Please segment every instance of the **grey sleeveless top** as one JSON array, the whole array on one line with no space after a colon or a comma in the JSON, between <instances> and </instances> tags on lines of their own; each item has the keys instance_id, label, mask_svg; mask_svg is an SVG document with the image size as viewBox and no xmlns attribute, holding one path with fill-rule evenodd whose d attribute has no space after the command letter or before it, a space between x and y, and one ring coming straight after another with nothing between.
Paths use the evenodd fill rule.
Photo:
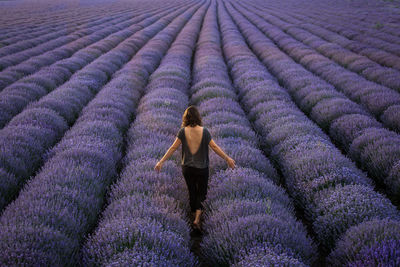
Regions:
<instances>
[{"instance_id":1,"label":"grey sleeveless top","mask_svg":"<svg viewBox=\"0 0 400 267\"><path fill-rule=\"evenodd\" d=\"M181 166L187 166L199 168L207 168L209 165L209 161L208 146L211 139L211 135L206 127L203 127L203 133L201 142L199 148L196 153L192 155L189 149L185 135L184 128L181 128L177 134L176 137L180 139L182 143L182 153Z\"/></svg>"}]
</instances>

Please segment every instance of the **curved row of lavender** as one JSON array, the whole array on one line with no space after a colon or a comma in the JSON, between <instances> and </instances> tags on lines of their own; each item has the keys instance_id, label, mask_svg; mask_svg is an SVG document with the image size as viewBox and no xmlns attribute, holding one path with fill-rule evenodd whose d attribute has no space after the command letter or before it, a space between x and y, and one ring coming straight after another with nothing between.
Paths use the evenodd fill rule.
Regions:
<instances>
[{"instance_id":1,"label":"curved row of lavender","mask_svg":"<svg viewBox=\"0 0 400 267\"><path fill-rule=\"evenodd\" d=\"M86 28L95 26L109 21L117 17L124 15L126 12L111 13L110 15L99 18L100 9L97 14L92 14L77 18L67 18L64 25L55 25L50 22L48 23L54 27L39 30L34 32L39 36L35 37L26 37L19 33L16 37L0 41L4 44L9 44L8 45L0 48L0 54L1 58L0 63L0 70L3 70L31 57L65 44L75 40L82 35L88 34ZM18 41L18 37L22 39Z\"/></svg>"},{"instance_id":2,"label":"curved row of lavender","mask_svg":"<svg viewBox=\"0 0 400 267\"><path fill-rule=\"evenodd\" d=\"M311 265L316 259L318 253L304 226L295 217L293 204L283 189L277 185L279 178L276 171L260 149L257 135L251 128L250 124L238 102L237 96L231 84L221 50L221 45L217 19L216 2L213 2L207 13L199 39L193 67L193 81L191 102L198 106L204 121L204 125L209 129L213 138L229 156L235 159L237 166L236 170L226 170L227 164L213 152L210 156L210 169L209 188L205 204L206 208L203 227L206 233L200 245L202 259L211 266L253 266L288 265L304 266Z\"/></svg>"},{"instance_id":3,"label":"curved row of lavender","mask_svg":"<svg viewBox=\"0 0 400 267\"><path fill-rule=\"evenodd\" d=\"M15 69L23 68L27 75L17 81L9 79L10 82L14 81L14 83L6 87L0 94L0 129L4 126L16 115L32 102L39 99L52 91L56 88L61 86L70 79L72 75L86 66L106 52L118 45L118 36L131 35L147 26L152 20L146 19L151 15L156 15L160 17L168 12L162 12L162 10L155 10L151 12L148 10L135 14L134 19L115 25L106 26L107 24L100 25L101 30L96 31L91 35L85 36L76 41L60 47L56 50L50 51L26 61L14 67L1 71L0 76L7 74L11 68L10 73L15 73ZM51 106L52 102L47 104Z\"/></svg>"},{"instance_id":4,"label":"curved row of lavender","mask_svg":"<svg viewBox=\"0 0 400 267\"><path fill-rule=\"evenodd\" d=\"M261 12L253 10L252 14L256 13L268 21L268 27L276 27L285 33L281 33L286 36L284 45L281 40L277 43L285 53L315 74L335 86L336 89L344 94L353 101L362 105L387 127L400 133L400 121L395 121L400 118L394 114L400 114L400 72L392 68L383 66L363 56L349 51L338 45L334 45L327 42L296 26L300 22L294 21L289 23L270 15L264 10ZM293 46L297 48L292 50ZM293 39L289 37L293 35ZM389 54L388 57L393 55Z\"/></svg>"},{"instance_id":5,"label":"curved row of lavender","mask_svg":"<svg viewBox=\"0 0 400 267\"><path fill-rule=\"evenodd\" d=\"M191 77L190 69L192 55L208 3L204 3L185 26L172 44L157 70L151 75L143 97L140 101L136 118L128 131L126 155L124 159L124 167L121 173L121 177L112 187L108 195L107 207L102 214L98 227L89 237L82 248L83 262L84 266L194 266L199 263L189 249L190 241L188 215L188 193L185 183L178 166L180 156L177 152L173 157L174 161L167 161L159 174L154 169L155 165L172 143L179 127L181 120L181 116L188 104L187 92ZM161 57L172 41L175 34L160 39L149 45L153 48L153 52L142 64L158 60L156 56ZM154 70L138 65L138 70L145 68L148 75Z\"/></svg>"},{"instance_id":6,"label":"curved row of lavender","mask_svg":"<svg viewBox=\"0 0 400 267\"><path fill-rule=\"evenodd\" d=\"M340 91L347 97L353 101L360 104L371 113L387 127L395 131L400 132L400 116L395 114L400 114L400 71L388 67L384 67L360 55L353 53L341 48L339 45L335 46L295 26L299 22L288 23L268 14L265 10L261 12L257 6L257 11L253 9L252 14L256 13L265 20L262 27L268 27L268 31L276 33L280 32L279 36L280 40L272 38L285 53L311 72L334 86L336 90ZM246 9L242 4L240 10ZM400 51L400 44L398 48Z\"/></svg>"},{"instance_id":7,"label":"curved row of lavender","mask_svg":"<svg viewBox=\"0 0 400 267\"><path fill-rule=\"evenodd\" d=\"M101 10L105 13L112 10L123 10L133 6L127 1L120 1L98 0L94 1L90 0L82 0L78 2L71 1L57 2L45 0L36 0L34 4L29 0L21 0L17 1L0 1L0 25L5 26L0 29L0 47L3 46L1 39L19 36L19 39L33 38L38 36L34 32L38 29L42 28L44 31L53 26L48 22L55 22L54 26L62 24L67 18L78 19L83 16L92 13L96 13ZM135 0L135 6L138 7L147 1L143 0ZM11 43L5 43L4 45L8 45Z\"/></svg>"},{"instance_id":8,"label":"curved row of lavender","mask_svg":"<svg viewBox=\"0 0 400 267\"><path fill-rule=\"evenodd\" d=\"M325 64L328 63L332 64L331 68L335 68L334 75L331 77L326 77L325 72L317 73L332 82L338 82L337 72L341 71L349 76L347 79L354 79L354 82L358 82L362 83L362 86L369 87L376 86L380 90L386 90L390 88L394 90L400 91L399 71L391 68L385 67L363 56L344 49L340 45L331 44L316 36L314 36L307 31L293 25L302 22L298 20L289 19L291 22L286 22L279 18L264 13L266 19L268 18L269 23L273 24L281 29L302 43L312 48L318 52L311 51L315 54L320 54L321 59ZM387 53L387 57L391 57L397 66L399 63L395 61L399 57L392 53ZM348 89L343 82L337 85L338 88L344 91ZM382 84L383 86L377 86L377 84ZM261 10L265 12L266 8ZM367 81L367 80L372 81L372 83ZM292 27L288 28L290 24Z\"/></svg>"},{"instance_id":9,"label":"curved row of lavender","mask_svg":"<svg viewBox=\"0 0 400 267\"><path fill-rule=\"evenodd\" d=\"M0 21L3 27L0 31L0 47L10 47L5 50L1 49L1 56L6 55L3 51L7 51L10 53L14 53L15 51L19 51L28 44L27 39L32 39L31 45L38 43L40 43L40 39L35 39L39 36L49 34L49 31L57 31L63 29L63 26L74 27L78 26L84 21L89 21L88 18L93 18L98 17L99 12L104 12L105 8L108 8L106 13L121 12L121 6L111 7L109 6L102 9L85 8L79 9L74 8L60 12L51 11L39 18L32 16L25 16L30 13L25 11L24 18L17 19L19 15L5 8L1 11L5 11L8 15L0 14L2 18L6 18L6 21ZM21 47L15 44L23 40ZM31 46L27 46L28 49Z\"/></svg>"},{"instance_id":10,"label":"curved row of lavender","mask_svg":"<svg viewBox=\"0 0 400 267\"><path fill-rule=\"evenodd\" d=\"M328 259L329 264L337 266L356 264L356 262L367 264L368 259L383 264L389 264L396 260L400 234L393 235L400 227L400 213L384 196L374 191L371 181L347 158L330 142L329 138L296 107L286 90L280 86L277 80L256 57L246 44L245 37L256 54L263 55L264 62L271 62L274 66L285 67L282 73L289 69L288 64L280 63L274 49L266 49L265 37L259 30L236 11L230 4L226 4L228 13L221 9L219 16L222 23L223 47L234 82L240 93L241 102L258 132L262 135L267 145L266 149L282 171L288 191L296 199L296 204L304 210L305 217L312 225L313 231L323 250L333 251ZM389 245L390 249L382 254Z\"/></svg>"},{"instance_id":11,"label":"curved row of lavender","mask_svg":"<svg viewBox=\"0 0 400 267\"><path fill-rule=\"evenodd\" d=\"M123 29L132 24L134 24L129 20L138 15L137 12L128 12L128 14L123 13L96 20L92 19L90 23L84 26L75 31L71 31L69 34L62 31L56 32L57 36L51 40L46 40L39 44L30 43L30 39L15 43L6 47L0 48L0 53L2 57L0 59L0 67L1 71L0 80L0 90L13 83L23 77L31 74L37 71L44 66L46 66L65 58L69 57L77 51L103 38L112 33L112 30L108 35L106 30L98 31L106 27L114 26L114 31ZM14 46L23 51L12 51ZM125 21L125 25L121 23Z\"/></svg>"},{"instance_id":12,"label":"curved row of lavender","mask_svg":"<svg viewBox=\"0 0 400 267\"><path fill-rule=\"evenodd\" d=\"M351 35L345 34L348 28L342 27L338 29L332 27L338 26L332 22L328 24L324 23L319 19L308 17L306 13L301 14L301 10L296 10L296 13L286 10L285 14L278 11L282 10L269 6L268 7L269 13L279 17L289 22L296 23L297 26L321 38L330 42L331 44L326 44L326 46L336 47L348 55L352 52L356 54L351 54L350 58L346 58L345 64L349 64L356 60L361 59L360 56L363 56L385 67L390 67L400 71L400 57L394 53L385 51L385 50L367 43L363 43L359 36L363 35L360 28L357 28L357 31L351 31ZM400 44L400 38L396 37L391 34L386 34L382 32L379 37L376 37L376 42L382 42L382 40L386 40ZM370 29L372 25L368 25L368 28L362 29L363 33L366 29ZM333 56L332 54L332 58L339 60L341 59ZM363 57L363 62L369 62ZM374 31L375 35L378 31ZM368 38L372 38L370 34Z\"/></svg>"},{"instance_id":13,"label":"curved row of lavender","mask_svg":"<svg viewBox=\"0 0 400 267\"><path fill-rule=\"evenodd\" d=\"M263 37L258 38L258 43L253 43L254 50L271 72L290 93L297 105L330 136L337 145L353 160L374 179L380 186L384 186L385 190L396 204L400 202L400 135L385 128L361 106L353 102L324 80L305 69L286 54L280 50L274 41L284 46L291 43L286 41L285 35L272 27L261 18L245 9L240 9L240 13L253 23L258 32L262 31ZM267 56L274 56L273 60L268 59ZM254 34L247 39L254 39ZM296 46L292 46L292 50L296 50Z\"/></svg>"},{"instance_id":14,"label":"curved row of lavender","mask_svg":"<svg viewBox=\"0 0 400 267\"><path fill-rule=\"evenodd\" d=\"M26 180L36 172L46 159L46 153L64 134L75 121L81 111L95 96L120 68L129 61L132 56L153 36L162 29L171 18L169 9L149 17L140 22L133 28L110 37L114 47L105 43L103 49L93 48L89 51L97 54L98 58L78 71L65 83L37 101L31 104L9 122L0 132L0 167L1 179L0 190L1 194L0 205L0 211L15 197Z\"/></svg>"},{"instance_id":15,"label":"curved row of lavender","mask_svg":"<svg viewBox=\"0 0 400 267\"><path fill-rule=\"evenodd\" d=\"M373 44L366 43L362 43L363 40L357 37L363 34L351 30L350 35L346 34L350 30L344 27L337 29L334 24L321 23L321 18L317 17L309 22L295 24L315 34L319 35L331 42L334 42L346 49L350 50L363 56L367 57L383 66L390 67L400 70L400 57L395 54L396 51L400 51L400 37L396 43L395 37L391 34L380 33L379 38L386 39L390 42L390 46L396 48L389 51L391 52L385 52L384 47L378 46L383 41L377 37ZM357 95L354 96L354 100L358 98L365 103L370 102L369 106L373 106L374 102L378 101L375 109L379 109L375 113L383 123L392 129L399 131L400 117L399 105L395 104L396 98L391 100L392 93L385 93L375 87L371 88L363 88L357 84ZM355 67L362 71L366 68L368 69L371 65L364 58L359 61L354 61L357 57L355 55L343 59L349 65L356 65ZM296 14L290 13L290 17L298 17L302 20L306 20L305 16L296 15L298 11L296 9ZM384 72L378 72L375 77L381 80L380 76L385 77ZM375 98L373 96L378 97L379 101ZM372 38L370 33L368 38ZM398 76L394 79L399 80ZM279 14L277 11L273 14ZM338 57L333 54L332 57ZM366 30L362 29L363 33ZM353 17L353 21L359 21L355 20ZM335 34L336 32L341 34ZM385 99L380 98L385 97ZM374 108L369 109L373 110Z\"/></svg>"},{"instance_id":16,"label":"curved row of lavender","mask_svg":"<svg viewBox=\"0 0 400 267\"><path fill-rule=\"evenodd\" d=\"M25 49L19 53L15 53L11 50L14 46L21 50L25 47L21 42L15 43L0 49L0 55L7 55L0 58L0 68L2 71L0 74L0 90L12 83L23 77L31 74L41 69L43 75L46 77L43 67L52 64L56 62L60 65L62 59L70 57L79 50L88 46L104 38L113 33L121 30L141 20L150 13L161 8L148 3L148 7L144 6L137 10L131 11L126 11L114 14L110 17L106 17L98 20L93 20L89 23L83 25L77 30L66 36L64 32L57 33L60 38L58 38L40 45L34 46L31 39L23 41L29 49ZM176 3L169 3L164 9L169 6L176 6ZM41 82L34 79L25 82ZM46 71L52 73L53 69L46 69ZM29 76L29 78L36 78L41 76ZM144 14L141 18L138 14Z\"/></svg>"},{"instance_id":17,"label":"curved row of lavender","mask_svg":"<svg viewBox=\"0 0 400 267\"><path fill-rule=\"evenodd\" d=\"M84 238L95 226L104 203L104 198L107 188L116 177L122 154L125 134L147 80L146 70L151 73L157 66L168 46L162 42L173 38L190 18L195 9L190 2L186 6L168 14L156 23L135 35L137 39L145 41L155 35L157 35L135 54L135 43L125 47L129 55L135 55L112 78L83 110L77 121L61 140L48 154L48 159L38 174L27 183L15 201L8 205L0 218L0 245L1 249L0 258L1 265L37 264L49 266L76 265L79 260L79 250ZM129 53L128 47L132 49ZM141 45L138 41L137 46Z\"/></svg>"},{"instance_id":18,"label":"curved row of lavender","mask_svg":"<svg viewBox=\"0 0 400 267\"><path fill-rule=\"evenodd\" d=\"M362 5L358 8L344 8L339 5L340 12L332 10L326 6L317 6L318 1L287 1L285 2L274 3L270 2L272 8L277 9L283 9L286 11L296 12L295 17L301 16L311 22L329 29L357 42L359 44L363 44L372 46L384 51L390 52L400 56L398 49L396 45L400 44L400 34L396 26L400 15L396 13L396 9L389 9L379 10L379 7L366 7L366 5ZM261 6L265 6L262 2L258 2ZM378 1L373 0L372 2L378 3Z\"/></svg>"},{"instance_id":19,"label":"curved row of lavender","mask_svg":"<svg viewBox=\"0 0 400 267\"><path fill-rule=\"evenodd\" d=\"M197 48L192 102L200 105L205 124L223 149L237 161L237 170L224 170L227 164L212 152L210 186L204 227L208 233L202 244L202 258L212 264L243 266L282 264L301 266L313 264L318 251L302 225L295 218L293 204L283 189L277 186L278 176L261 149L267 154L282 173L287 190L310 224L310 234L320 243L323 253L330 253L325 262L333 266L400 265L400 235L399 212L383 195L374 191L374 183L336 148L341 149L377 182L379 191L384 188L396 203L400 203L400 141L398 133L400 128L399 76L400 32L389 23L400 18L372 1L370 6L356 1L344 8L345 0L337 0L337 9L326 0L249 2L213 0L209 8L197 1L172 0L167 2L125 1L80 1L80 9L68 6L68 0L58 4L42 2L52 9L45 11L39 7L25 8L20 0L21 10L0 11L1 16L0 45L0 129L0 157L0 264L77 265L82 256L86 265L139 265L147 263L164 266L177 265L192 266L199 263L189 251L188 203L186 186L178 166L178 154L157 174L152 168L173 140L188 100L192 52ZM204 11L208 13L200 36L199 32ZM380 16L385 26L378 30L374 29ZM147 80L167 51L160 68ZM228 75L221 51L221 41L229 71ZM179 36L172 48L168 48L179 31ZM137 110L138 116L125 138ZM229 74L233 77L235 87L230 83ZM200 6L195 16L191 15Z\"/></svg>"}]
</instances>

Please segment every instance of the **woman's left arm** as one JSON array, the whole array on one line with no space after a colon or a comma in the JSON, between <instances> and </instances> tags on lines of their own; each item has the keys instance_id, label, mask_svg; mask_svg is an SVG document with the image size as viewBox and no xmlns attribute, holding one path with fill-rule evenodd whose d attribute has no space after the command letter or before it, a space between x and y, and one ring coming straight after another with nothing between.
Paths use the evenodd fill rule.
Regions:
<instances>
[{"instance_id":1,"label":"woman's left arm","mask_svg":"<svg viewBox=\"0 0 400 267\"><path fill-rule=\"evenodd\" d=\"M180 139L176 137L176 138L174 142L170 147L166 153L165 154L160 161L158 161L154 169L158 171L160 171L163 164L176 150L180 145L181 144L181 140Z\"/></svg>"}]
</instances>

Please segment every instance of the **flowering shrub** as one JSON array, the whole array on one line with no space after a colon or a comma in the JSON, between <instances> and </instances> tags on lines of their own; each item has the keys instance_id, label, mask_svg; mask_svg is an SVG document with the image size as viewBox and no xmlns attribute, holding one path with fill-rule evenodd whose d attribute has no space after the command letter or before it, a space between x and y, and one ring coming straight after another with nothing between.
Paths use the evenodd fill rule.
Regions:
<instances>
[{"instance_id":1,"label":"flowering shrub","mask_svg":"<svg viewBox=\"0 0 400 267\"><path fill-rule=\"evenodd\" d=\"M375 220L368 221L353 227L339 240L336 248L327 259L327 262L331 265L340 265L347 264L350 266L356 266L381 264L384 266L396 266L399 262L399 253L400 225L398 220L382 219L373 219Z\"/></svg>"},{"instance_id":2,"label":"flowering shrub","mask_svg":"<svg viewBox=\"0 0 400 267\"><path fill-rule=\"evenodd\" d=\"M67 2L36 1L34 5L27 5L25 1L0 1L0 266L197 266L203 263L214 266L400 266L399 210L400 194L400 37L395 22L398 15L378 1L353 1L351 6L342 1L267 1L216 1L212 0L124 1L80 1L79 6ZM189 222L190 209L187 187L182 176L180 148L157 173L153 168L174 140L182 121L182 114L188 105L196 105L213 139L235 161L236 169L228 169L227 162L215 153L210 152L209 185L202 220L203 239L199 242L191 237Z\"/></svg>"},{"instance_id":3,"label":"flowering shrub","mask_svg":"<svg viewBox=\"0 0 400 267\"><path fill-rule=\"evenodd\" d=\"M66 264L75 265L81 258L80 249L85 240L85 236L95 227L104 204L104 198L108 188L116 177L122 156L123 137L128 127L146 83L147 77L137 76L137 80L143 81L135 84L135 79L130 79L131 83L122 82L118 87L116 82L107 84L82 111L82 116L73 127L69 129L59 143L47 154L48 158L38 174L31 179L22 190L16 200L6 207L0 218L0 235L2 248L0 258L3 265L28 264L33 260L44 265L61 265ZM179 8L151 26L147 37L156 36L148 42L144 39L137 43L138 47L142 44L147 43L123 68L124 72L119 72L120 77L135 75L134 70L144 64L140 56L154 50L161 54L167 52L168 44L172 43L174 37L188 20L188 16L200 7L196 6ZM160 230L162 225L147 218L139 218L133 222L130 217L128 222L114 224L122 227L121 231L129 237L127 230L140 226L142 231L149 231L148 244L156 244L168 237L171 243L171 250L181 257L186 250L185 262L191 263L195 260L189 253L187 247L182 245L188 242L189 235L180 228L179 233L167 230L163 232L161 240L153 239L151 231ZM25 117L15 117L10 123L10 127L28 124L48 130L58 130L59 120L45 120L47 113L34 120L33 116L38 115L27 109ZM115 110L118 116L93 117L85 114L90 113L99 113L104 107L103 103L107 103L108 110ZM158 58L146 61L146 66L155 70L159 63ZM116 248L121 244L128 244L124 240L116 237ZM159 30L171 33L167 40L164 35L157 35ZM123 103L116 100L127 95L131 91L130 97ZM164 50L160 49L159 40L167 43ZM158 248L162 250L170 246L166 243ZM96 263L105 263L112 258L101 261L96 259ZM30 153L31 157L37 157L39 153ZM109 234L118 233L115 227ZM100 247L100 245L92 244L87 247ZM179 219L173 219L174 226L177 220L183 224ZM101 233L108 229L98 228ZM96 237L101 241L102 233ZM88 265L92 264L92 260L87 260ZM107 250L97 251L106 254ZM104 225L111 225L105 220ZM36 162L26 160L31 164ZM106 234L106 240L111 241ZM130 38L126 42L133 42ZM32 119L25 119L29 115ZM140 30L137 35L143 34ZM132 230L132 234L138 234ZM117 221L111 216L112 220Z\"/></svg>"},{"instance_id":4,"label":"flowering shrub","mask_svg":"<svg viewBox=\"0 0 400 267\"><path fill-rule=\"evenodd\" d=\"M168 40L165 36L157 36L148 43L149 50L138 51L141 56L149 55L149 52L160 53L168 49L168 42L172 42L174 35L181 31L168 50L160 65L149 78L149 83L145 89L145 94L139 102L135 120L128 130L128 144L120 179L112 185L107 196L108 205L102 214L98 227L87 239L81 252L84 264L91 266L112 264L129 266L153 264L163 266L194 266L199 262L190 251L190 232L186 213L189 209L188 202L188 193L184 180L178 167L179 155L174 155L171 161L165 162L162 171L158 173L153 169L155 165L169 147L180 126L181 116L188 102L187 91L190 80L190 76L187 70L191 63L190 58L182 58L182 47L188 47L194 50L196 34L189 35L188 33L198 32L207 6L203 4L192 7L174 21L171 26L175 27L166 28L162 33L169 34ZM173 88L176 84L175 75L182 78L181 86ZM165 70L176 69L173 73ZM161 44L165 50L160 49ZM191 21L187 22L192 15Z\"/></svg>"},{"instance_id":5,"label":"flowering shrub","mask_svg":"<svg viewBox=\"0 0 400 267\"><path fill-rule=\"evenodd\" d=\"M382 127L390 127L392 123L383 125L374 118L380 119L381 113L390 108L392 113L396 114L391 107L397 107L400 100L400 95L391 89L368 82L354 73L350 73L343 68L337 69L333 63L319 55L315 55L313 50L300 42L294 40L283 29L293 26L279 20L268 14L259 11L258 7L244 6L239 3L232 5L231 9L240 19L236 19L243 34L247 38L251 48L279 81L284 85L300 108L321 128L331 135L329 136L346 151L357 148L353 144L356 140L357 136L365 133L369 143L375 144L381 152L385 153L387 162L385 168L392 169L400 159L397 153L391 153L380 147L382 140L389 138L393 140L395 150L400 139L399 135ZM376 164L371 164L355 154L363 153L359 147L355 153L346 154L353 160L374 179L385 186L386 191L396 203L400 197L398 188L392 189L396 184L392 183L387 171L380 175L376 173ZM348 115L365 115L363 116L353 116L353 123L358 125L358 135L344 143L341 136L330 131L334 124L335 131L346 132L348 125L334 123L338 120ZM400 82L398 77L394 78L392 70L385 71L382 67L381 71L390 76L390 84L396 87L396 83ZM367 134L371 126L381 129L379 136ZM378 162L382 157L378 154L370 154L371 161ZM240 49L236 45L227 57L233 57L234 51ZM377 75L369 73L371 79L376 79ZM391 121L386 116L382 122ZM312 67L310 62L316 62ZM392 130L397 131L396 125ZM256 71L253 66L251 72Z\"/></svg>"},{"instance_id":6,"label":"flowering shrub","mask_svg":"<svg viewBox=\"0 0 400 267\"><path fill-rule=\"evenodd\" d=\"M329 131L330 121L338 122L331 132L337 134L339 125L344 125L336 114L349 114L344 109L352 109L356 112L346 116L352 116L356 119L364 119L364 123L356 123L347 135L336 134L342 139L362 135L358 130L358 125L370 127L377 125L381 129L379 123L370 123L371 117L360 107L354 104L343 106L344 103L350 103L340 94L319 94L326 86L321 86L321 81L311 76L275 47L269 36L278 39L280 32L268 27L267 23L259 17L253 15L244 7L239 9L237 4L227 4L221 6L221 30L225 57L231 59L229 65L235 85L242 96L241 101L257 129L266 142L267 147L266 151L280 167L289 193L296 201L297 206L303 209L305 216L313 225L313 231L321 245L328 251L333 250L341 236L352 233L352 227L375 218L383 219L388 218L398 220L400 214L385 196L374 191L372 181L335 147L319 126ZM318 124L311 123L287 97L286 89L279 87L275 79L250 51L246 43L269 69L288 88L296 104L301 100L300 95L305 96L315 92L313 97L308 98L305 110ZM250 98L253 86L259 88L264 79L264 98ZM259 73L255 82L247 79L246 72ZM317 108L332 115L317 117ZM300 88L312 83L314 90L304 90ZM232 60L240 49L240 60ZM344 139L341 144L354 141ZM273 94L269 94L269 88L273 88ZM281 90L281 100L277 95ZM343 103L336 106L332 103Z\"/></svg>"},{"instance_id":7,"label":"flowering shrub","mask_svg":"<svg viewBox=\"0 0 400 267\"><path fill-rule=\"evenodd\" d=\"M216 143L230 156L235 160L237 166L235 170L226 170L226 163L213 152L210 156L210 173L208 196L205 201L204 230L206 234L201 243L201 258L211 265L225 265L240 264L240 254L244 257L256 257L261 261L272 253L286 253L296 262L311 264L316 258L316 251L314 242L307 236L305 228L294 216L294 207L291 201L279 184L279 177L275 169L259 148L262 144L258 134L251 128L251 124L239 103L228 75L228 71L222 55L217 18L221 18L221 13L217 12L216 6L212 5L207 13L199 39L194 62L194 83L191 89L193 94L191 101L198 106L205 123ZM268 250L255 255L251 254L250 249L264 245ZM220 79L216 81L205 78L210 70ZM220 32L224 34L226 28L222 27ZM253 80L250 74L248 79Z\"/></svg>"}]
</instances>

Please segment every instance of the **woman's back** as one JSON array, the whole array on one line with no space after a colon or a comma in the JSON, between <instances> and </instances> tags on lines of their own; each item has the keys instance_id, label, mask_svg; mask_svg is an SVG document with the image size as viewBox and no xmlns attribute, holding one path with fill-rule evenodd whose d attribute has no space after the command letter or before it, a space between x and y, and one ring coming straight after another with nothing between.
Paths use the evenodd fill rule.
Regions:
<instances>
[{"instance_id":1,"label":"woman's back","mask_svg":"<svg viewBox=\"0 0 400 267\"><path fill-rule=\"evenodd\" d=\"M185 166L189 166L199 168L207 168L209 163L208 148L209 143L211 140L211 136L207 128L203 127L196 125L198 126L192 127L184 127L179 130L177 137L181 140L182 144L182 158L181 165Z\"/></svg>"},{"instance_id":2,"label":"woman's back","mask_svg":"<svg viewBox=\"0 0 400 267\"><path fill-rule=\"evenodd\" d=\"M200 147L202 139L203 134L203 130L204 128L200 126L197 126L193 127L184 127L185 135L187 143L187 144L192 155L196 154L196 153Z\"/></svg>"}]
</instances>

